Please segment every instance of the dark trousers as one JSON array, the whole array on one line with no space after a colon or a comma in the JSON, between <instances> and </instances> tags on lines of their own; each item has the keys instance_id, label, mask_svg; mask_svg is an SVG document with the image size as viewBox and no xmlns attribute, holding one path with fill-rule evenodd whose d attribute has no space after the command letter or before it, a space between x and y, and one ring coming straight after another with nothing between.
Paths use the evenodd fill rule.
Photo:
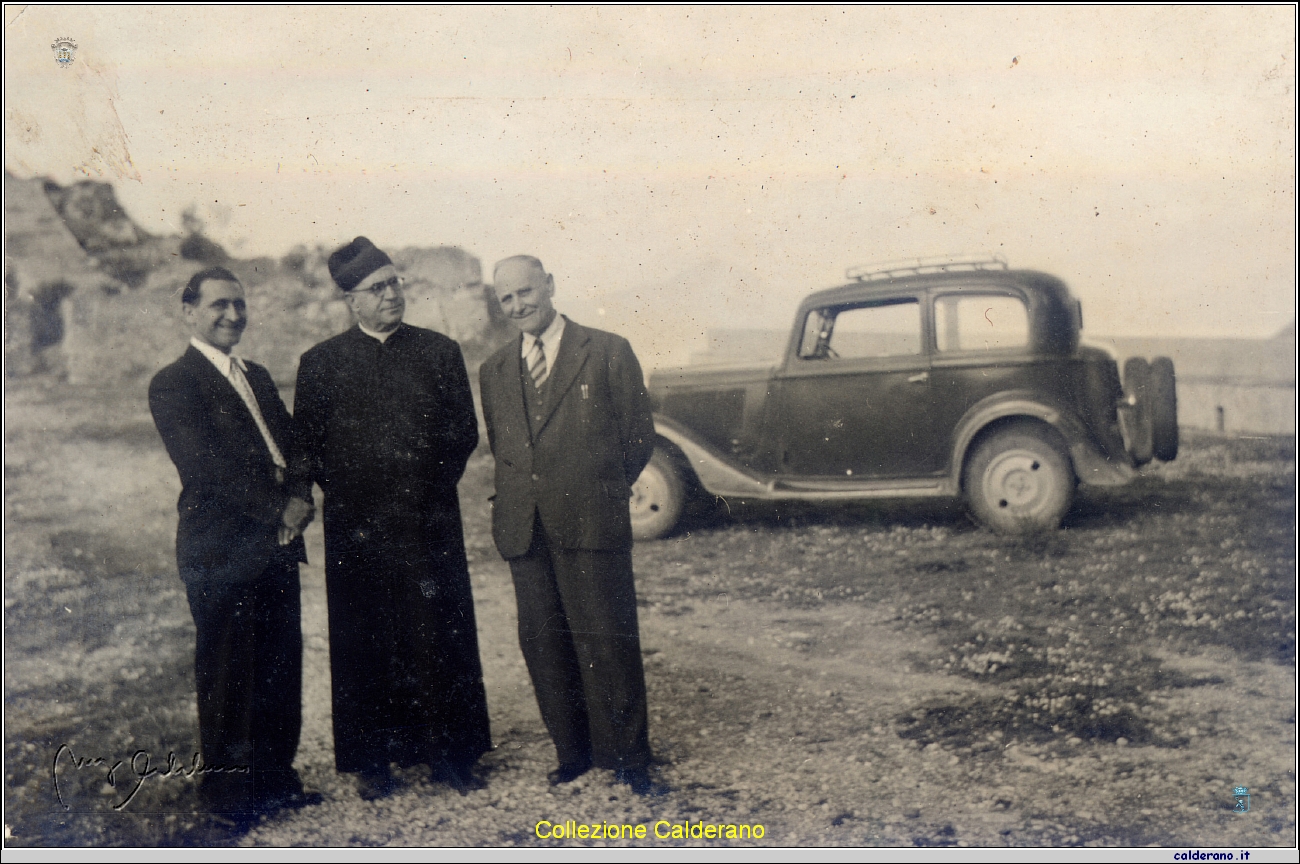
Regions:
<instances>
[{"instance_id":1,"label":"dark trousers","mask_svg":"<svg viewBox=\"0 0 1300 864\"><path fill-rule=\"evenodd\" d=\"M520 644L535 690L542 718L555 744L561 765L593 764L604 769L642 768L651 760L647 726L646 693L639 638L631 553L565 549L552 545L538 521L528 553L509 561L517 598Z\"/></svg>"},{"instance_id":2,"label":"dark trousers","mask_svg":"<svg viewBox=\"0 0 1300 864\"><path fill-rule=\"evenodd\" d=\"M197 633L195 656L196 684L202 758L206 768L199 789L204 807L213 812L245 812L284 795L302 791L298 776L292 765L300 737L302 644L298 564L284 559L273 561L258 580L246 583L193 582L185 586Z\"/></svg>"}]
</instances>

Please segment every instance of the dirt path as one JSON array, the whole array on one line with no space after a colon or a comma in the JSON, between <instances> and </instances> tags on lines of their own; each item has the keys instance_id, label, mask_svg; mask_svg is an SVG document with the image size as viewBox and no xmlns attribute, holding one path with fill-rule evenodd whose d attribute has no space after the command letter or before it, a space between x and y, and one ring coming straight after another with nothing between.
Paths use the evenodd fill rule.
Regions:
<instances>
[{"instance_id":1,"label":"dirt path","mask_svg":"<svg viewBox=\"0 0 1300 864\"><path fill-rule=\"evenodd\" d=\"M654 742L673 794L653 804L627 799L602 771L557 794L544 786L553 758L514 639L513 597L504 565L486 560L474 566L477 610L496 750L487 757L491 786L464 799L408 774L411 785L391 801L367 805L356 800L348 780L332 772L328 711L328 656L324 638L323 585L313 573L304 592L309 691L300 766L307 780L331 799L324 807L264 825L245 844L387 845L541 843L530 835L537 821L703 822L765 825L766 843L832 845L1126 845L1188 838L1205 845L1260 845L1260 823L1236 815L1211 793L1240 777L1278 777L1294 753L1293 679L1285 667L1203 656L1169 658L1184 673L1222 682L1173 695L1165 708L1211 729L1231 720L1230 734L1194 734L1182 748L1119 746L1112 743L1010 743L994 733L966 748L901 738L899 718L927 701L988 697L996 688L918 669L918 658L941 650L936 640L904 636L890 616L845 603L799 612L748 601L705 601L684 614L645 613L642 619Z\"/></svg>"},{"instance_id":2,"label":"dirt path","mask_svg":"<svg viewBox=\"0 0 1300 864\"><path fill-rule=\"evenodd\" d=\"M908 673L906 658L914 649L884 625L851 608L827 615L792 614L745 602L706 603L688 615L642 614L654 747L663 761L662 776L677 792L648 806L609 786L608 772L598 772L560 793L548 790L543 776L555 763L515 638L514 597L504 563L484 560L473 567L481 646L496 750L484 760L491 770L489 789L464 798L423 783L415 771L406 776L411 785L394 800L370 806L355 801L350 779L333 772L328 707L328 657L323 580L317 568L304 568L305 701L304 734L298 763L307 782L340 803L338 817L363 807L369 832L360 834L353 818L331 818L330 806L262 827L247 843L410 844L533 842L529 836L540 819L615 820L652 824L654 820L764 824L767 839L782 843L898 842L911 839L866 829L866 822L905 817L875 785L891 783L887 761L909 749L895 742L890 719L917 697L955 689L948 676ZM873 741L882 752L871 763Z\"/></svg>"}]
</instances>

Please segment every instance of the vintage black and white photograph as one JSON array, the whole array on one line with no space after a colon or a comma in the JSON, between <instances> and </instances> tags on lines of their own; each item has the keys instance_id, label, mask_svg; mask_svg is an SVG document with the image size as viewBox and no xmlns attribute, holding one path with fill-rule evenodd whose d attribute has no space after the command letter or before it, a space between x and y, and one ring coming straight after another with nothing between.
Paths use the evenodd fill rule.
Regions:
<instances>
[{"instance_id":1,"label":"vintage black and white photograph","mask_svg":"<svg viewBox=\"0 0 1300 864\"><path fill-rule=\"evenodd\" d=\"M4 6L4 847L945 847L1164 847L1268 857L1296 844L1296 7L1292 6L483 6L44 6Z\"/></svg>"}]
</instances>

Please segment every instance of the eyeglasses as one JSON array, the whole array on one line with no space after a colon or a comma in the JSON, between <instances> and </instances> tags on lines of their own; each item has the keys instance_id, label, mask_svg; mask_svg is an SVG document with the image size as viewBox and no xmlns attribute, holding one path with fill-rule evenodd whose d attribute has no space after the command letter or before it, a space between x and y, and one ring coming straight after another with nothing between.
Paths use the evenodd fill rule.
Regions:
<instances>
[{"instance_id":1,"label":"eyeglasses","mask_svg":"<svg viewBox=\"0 0 1300 864\"><path fill-rule=\"evenodd\" d=\"M398 276L393 276L386 280L374 284L366 288L359 289L355 289L353 293L360 294L368 294L376 298L382 297L390 287L396 292L400 292L405 284L405 278Z\"/></svg>"}]
</instances>

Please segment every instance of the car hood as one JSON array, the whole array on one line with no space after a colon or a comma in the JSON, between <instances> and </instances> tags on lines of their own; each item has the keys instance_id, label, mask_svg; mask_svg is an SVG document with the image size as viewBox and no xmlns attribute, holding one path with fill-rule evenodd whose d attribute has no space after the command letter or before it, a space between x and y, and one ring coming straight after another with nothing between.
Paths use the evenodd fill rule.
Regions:
<instances>
[{"instance_id":1,"label":"car hood","mask_svg":"<svg viewBox=\"0 0 1300 864\"><path fill-rule=\"evenodd\" d=\"M775 366L769 363L759 364L735 364L699 366L688 366L658 369L650 373L648 380L648 387L652 392L686 387L697 388L714 386L725 387L769 379L774 374Z\"/></svg>"}]
</instances>

